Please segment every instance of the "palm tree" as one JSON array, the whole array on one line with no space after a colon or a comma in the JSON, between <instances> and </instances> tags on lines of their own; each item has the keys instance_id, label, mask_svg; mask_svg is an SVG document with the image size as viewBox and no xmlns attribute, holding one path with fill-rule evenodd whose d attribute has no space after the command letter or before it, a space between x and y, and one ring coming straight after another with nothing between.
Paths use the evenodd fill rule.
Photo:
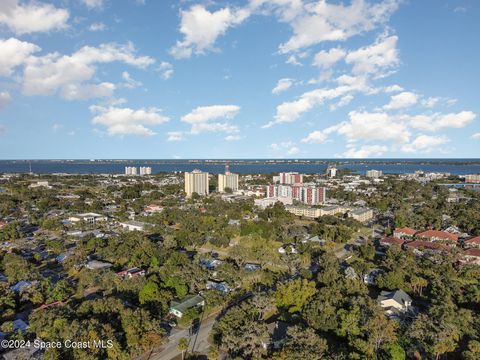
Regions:
<instances>
[{"instance_id":1,"label":"palm tree","mask_svg":"<svg viewBox=\"0 0 480 360\"><path fill-rule=\"evenodd\" d=\"M185 338L181 338L178 343L177 347L181 352L182 350L182 360L184 360L184 356L187 349L188 351L188 346L189 344L187 339Z\"/></svg>"}]
</instances>

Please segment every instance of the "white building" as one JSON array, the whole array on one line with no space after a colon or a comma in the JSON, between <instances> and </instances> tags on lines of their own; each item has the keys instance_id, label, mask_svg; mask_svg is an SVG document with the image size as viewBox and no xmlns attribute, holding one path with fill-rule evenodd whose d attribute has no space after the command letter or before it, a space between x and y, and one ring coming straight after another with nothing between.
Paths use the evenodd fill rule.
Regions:
<instances>
[{"instance_id":1,"label":"white building","mask_svg":"<svg viewBox=\"0 0 480 360\"><path fill-rule=\"evenodd\" d=\"M383 171L377 170L373 170L373 169L371 170L367 170L366 172L366 176L367 178L371 178L375 179L383 176Z\"/></svg>"},{"instance_id":2,"label":"white building","mask_svg":"<svg viewBox=\"0 0 480 360\"><path fill-rule=\"evenodd\" d=\"M288 205L284 208L291 213L297 216L302 216L310 218L317 218L321 216L321 209L317 208L301 206L292 206Z\"/></svg>"},{"instance_id":3,"label":"white building","mask_svg":"<svg viewBox=\"0 0 480 360\"><path fill-rule=\"evenodd\" d=\"M264 209L269 206L273 205L277 202L281 202L285 205L290 205L293 203L293 199L290 197L274 197L272 198L254 199L254 204L259 207Z\"/></svg>"},{"instance_id":4,"label":"white building","mask_svg":"<svg viewBox=\"0 0 480 360\"><path fill-rule=\"evenodd\" d=\"M200 195L209 195L209 175L207 172L203 172L199 170L194 170L191 172L185 172L185 192L187 197L191 197L194 192Z\"/></svg>"},{"instance_id":5,"label":"white building","mask_svg":"<svg viewBox=\"0 0 480 360\"><path fill-rule=\"evenodd\" d=\"M303 174L299 174L298 172L287 172L285 173L279 173L279 176L274 176L273 178L273 182L283 184L290 184L290 185L303 183Z\"/></svg>"},{"instance_id":6,"label":"white building","mask_svg":"<svg viewBox=\"0 0 480 360\"><path fill-rule=\"evenodd\" d=\"M370 221L373 217L373 211L372 209L364 208L358 208L351 210L348 214L348 216L360 222L366 222Z\"/></svg>"},{"instance_id":7,"label":"white building","mask_svg":"<svg viewBox=\"0 0 480 360\"><path fill-rule=\"evenodd\" d=\"M231 172L227 172L224 174L219 174L218 177L218 192L222 193L225 192L225 189L228 188L235 192L236 191L238 190L239 177L238 174L230 173Z\"/></svg>"},{"instance_id":8,"label":"white building","mask_svg":"<svg viewBox=\"0 0 480 360\"><path fill-rule=\"evenodd\" d=\"M337 168L334 166L328 166L326 172L327 176L331 178L337 177L336 176L337 172Z\"/></svg>"},{"instance_id":9,"label":"white building","mask_svg":"<svg viewBox=\"0 0 480 360\"><path fill-rule=\"evenodd\" d=\"M127 166L126 168L125 166L125 175L137 175L137 168L135 167L131 167Z\"/></svg>"},{"instance_id":10,"label":"white building","mask_svg":"<svg viewBox=\"0 0 480 360\"><path fill-rule=\"evenodd\" d=\"M314 185L310 185L305 184L301 185L271 185L267 186L266 193L266 198L290 198L298 201L308 205L319 205L324 203L326 199L326 191L325 187L321 187Z\"/></svg>"},{"instance_id":11,"label":"white building","mask_svg":"<svg viewBox=\"0 0 480 360\"><path fill-rule=\"evenodd\" d=\"M103 215L95 213L83 213L68 218L68 220L74 223L76 223L82 221L88 224L95 224L98 222L102 222L107 221L107 217Z\"/></svg>"},{"instance_id":12,"label":"white building","mask_svg":"<svg viewBox=\"0 0 480 360\"><path fill-rule=\"evenodd\" d=\"M147 224L142 222L131 220L132 221L128 221L120 223L121 226L125 229L129 231L144 231Z\"/></svg>"},{"instance_id":13,"label":"white building","mask_svg":"<svg viewBox=\"0 0 480 360\"><path fill-rule=\"evenodd\" d=\"M140 167L139 170L140 175L142 176L147 175L151 175L152 171L151 167Z\"/></svg>"}]
</instances>

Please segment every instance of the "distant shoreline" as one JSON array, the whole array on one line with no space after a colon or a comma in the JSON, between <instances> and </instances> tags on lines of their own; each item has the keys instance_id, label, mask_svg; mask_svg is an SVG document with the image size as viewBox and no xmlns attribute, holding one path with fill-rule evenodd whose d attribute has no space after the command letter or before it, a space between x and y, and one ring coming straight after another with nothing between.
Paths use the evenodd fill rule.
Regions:
<instances>
[{"instance_id":1,"label":"distant shoreline","mask_svg":"<svg viewBox=\"0 0 480 360\"><path fill-rule=\"evenodd\" d=\"M0 160L0 164L49 164L86 164L91 165L114 164L207 164L211 165L220 164L242 165L253 164L262 164L266 165L277 164L333 164L337 165L360 164L437 164L460 165L480 165L480 158L386 158L364 159L339 159L321 158L315 159L310 159L90 159L38 159L32 160L26 159Z\"/></svg>"}]
</instances>

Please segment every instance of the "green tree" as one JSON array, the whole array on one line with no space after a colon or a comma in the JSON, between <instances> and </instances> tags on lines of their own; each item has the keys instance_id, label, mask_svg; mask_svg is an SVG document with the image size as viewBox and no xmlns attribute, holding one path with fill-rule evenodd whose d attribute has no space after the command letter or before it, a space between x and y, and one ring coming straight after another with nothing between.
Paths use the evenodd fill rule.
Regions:
<instances>
[{"instance_id":1,"label":"green tree","mask_svg":"<svg viewBox=\"0 0 480 360\"><path fill-rule=\"evenodd\" d=\"M305 279L298 279L290 282L286 284L280 284L276 292L276 303L279 308L285 308L288 312L293 313L301 311L303 307L308 301L316 292L315 284L313 281L309 281Z\"/></svg>"}]
</instances>

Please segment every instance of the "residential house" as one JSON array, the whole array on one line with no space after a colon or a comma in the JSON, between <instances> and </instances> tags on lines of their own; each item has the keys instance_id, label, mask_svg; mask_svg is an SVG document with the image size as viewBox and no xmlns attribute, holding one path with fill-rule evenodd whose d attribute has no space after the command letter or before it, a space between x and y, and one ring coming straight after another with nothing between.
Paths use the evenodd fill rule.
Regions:
<instances>
[{"instance_id":1,"label":"residential house","mask_svg":"<svg viewBox=\"0 0 480 360\"><path fill-rule=\"evenodd\" d=\"M412 249L416 254L422 255L424 251L425 252L430 253L447 252L452 251L450 247L439 243L419 240L404 243L404 247L408 249Z\"/></svg>"},{"instance_id":2,"label":"residential house","mask_svg":"<svg viewBox=\"0 0 480 360\"><path fill-rule=\"evenodd\" d=\"M381 269L373 268L375 269L371 269L368 273L364 275L363 280L365 284L374 286L375 285L376 285L376 277L384 273L385 272Z\"/></svg>"},{"instance_id":3,"label":"residential house","mask_svg":"<svg viewBox=\"0 0 480 360\"><path fill-rule=\"evenodd\" d=\"M465 246L469 248L480 248L480 236L476 236L468 239L464 241Z\"/></svg>"},{"instance_id":4,"label":"residential house","mask_svg":"<svg viewBox=\"0 0 480 360\"><path fill-rule=\"evenodd\" d=\"M246 263L244 267L245 271L250 272L254 272L262 268L260 264L250 263Z\"/></svg>"},{"instance_id":5,"label":"residential house","mask_svg":"<svg viewBox=\"0 0 480 360\"><path fill-rule=\"evenodd\" d=\"M440 242L444 242L456 244L458 241L459 237L458 235L443 231L435 230L428 230L426 231L420 232L415 235L418 239L425 240L434 242L436 241Z\"/></svg>"},{"instance_id":6,"label":"residential house","mask_svg":"<svg viewBox=\"0 0 480 360\"><path fill-rule=\"evenodd\" d=\"M170 306L170 310L169 312L179 318L183 317L187 310L194 308L200 308L205 305L205 301L202 296L198 294L199 295L189 295L184 298L180 301L172 301Z\"/></svg>"},{"instance_id":7,"label":"residential house","mask_svg":"<svg viewBox=\"0 0 480 360\"><path fill-rule=\"evenodd\" d=\"M478 248L471 248L466 250L465 250L463 254L463 262L466 263L474 265L480 265L480 249Z\"/></svg>"},{"instance_id":8,"label":"residential house","mask_svg":"<svg viewBox=\"0 0 480 360\"><path fill-rule=\"evenodd\" d=\"M288 327L289 327L287 323L283 321L276 321L267 324L268 333L270 338L268 343L263 343L263 346L265 349L270 348L277 349L281 348L287 337Z\"/></svg>"},{"instance_id":9,"label":"residential house","mask_svg":"<svg viewBox=\"0 0 480 360\"><path fill-rule=\"evenodd\" d=\"M111 263L99 261L100 260L89 260L85 267L91 270L106 269L111 267L112 265Z\"/></svg>"},{"instance_id":10,"label":"residential house","mask_svg":"<svg viewBox=\"0 0 480 360\"><path fill-rule=\"evenodd\" d=\"M394 318L400 315L409 311L412 304L412 300L409 295L404 292L404 291L400 289L393 291L382 291L378 297L377 300L380 306L384 309L387 316Z\"/></svg>"},{"instance_id":11,"label":"residential house","mask_svg":"<svg viewBox=\"0 0 480 360\"><path fill-rule=\"evenodd\" d=\"M125 279L126 278L130 279L133 278L140 276L144 276L146 275L146 271L140 268L135 267L130 269L121 271L116 273L117 276Z\"/></svg>"},{"instance_id":12,"label":"residential house","mask_svg":"<svg viewBox=\"0 0 480 360\"><path fill-rule=\"evenodd\" d=\"M401 245L403 245L405 241L401 238L395 237L383 237L383 238L379 240L380 245L382 246L389 247L393 245L403 246Z\"/></svg>"},{"instance_id":13,"label":"residential house","mask_svg":"<svg viewBox=\"0 0 480 360\"><path fill-rule=\"evenodd\" d=\"M206 289L211 290L209 289L214 289L224 293L228 293L230 290L230 288L226 282L221 282L210 280L208 280L206 284Z\"/></svg>"},{"instance_id":14,"label":"residential house","mask_svg":"<svg viewBox=\"0 0 480 360\"><path fill-rule=\"evenodd\" d=\"M159 213L163 211L163 207L160 206L155 204L150 204L145 207L144 212L150 215L150 214Z\"/></svg>"},{"instance_id":15,"label":"residential house","mask_svg":"<svg viewBox=\"0 0 480 360\"><path fill-rule=\"evenodd\" d=\"M17 293L21 293L23 290L24 289L29 287L35 284L36 282L22 280L11 286L10 289L15 292Z\"/></svg>"},{"instance_id":16,"label":"residential house","mask_svg":"<svg viewBox=\"0 0 480 360\"><path fill-rule=\"evenodd\" d=\"M123 228L129 231L140 231L142 232L146 229L144 228L148 225L146 223L133 220L129 220L131 221L121 222L120 224Z\"/></svg>"},{"instance_id":17,"label":"residential house","mask_svg":"<svg viewBox=\"0 0 480 360\"><path fill-rule=\"evenodd\" d=\"M403 227L405 228L396 228L393 233L393 237L400 239L412 239L417 232L417 230L407 227Z\"/></svg>"}]
</instances>

